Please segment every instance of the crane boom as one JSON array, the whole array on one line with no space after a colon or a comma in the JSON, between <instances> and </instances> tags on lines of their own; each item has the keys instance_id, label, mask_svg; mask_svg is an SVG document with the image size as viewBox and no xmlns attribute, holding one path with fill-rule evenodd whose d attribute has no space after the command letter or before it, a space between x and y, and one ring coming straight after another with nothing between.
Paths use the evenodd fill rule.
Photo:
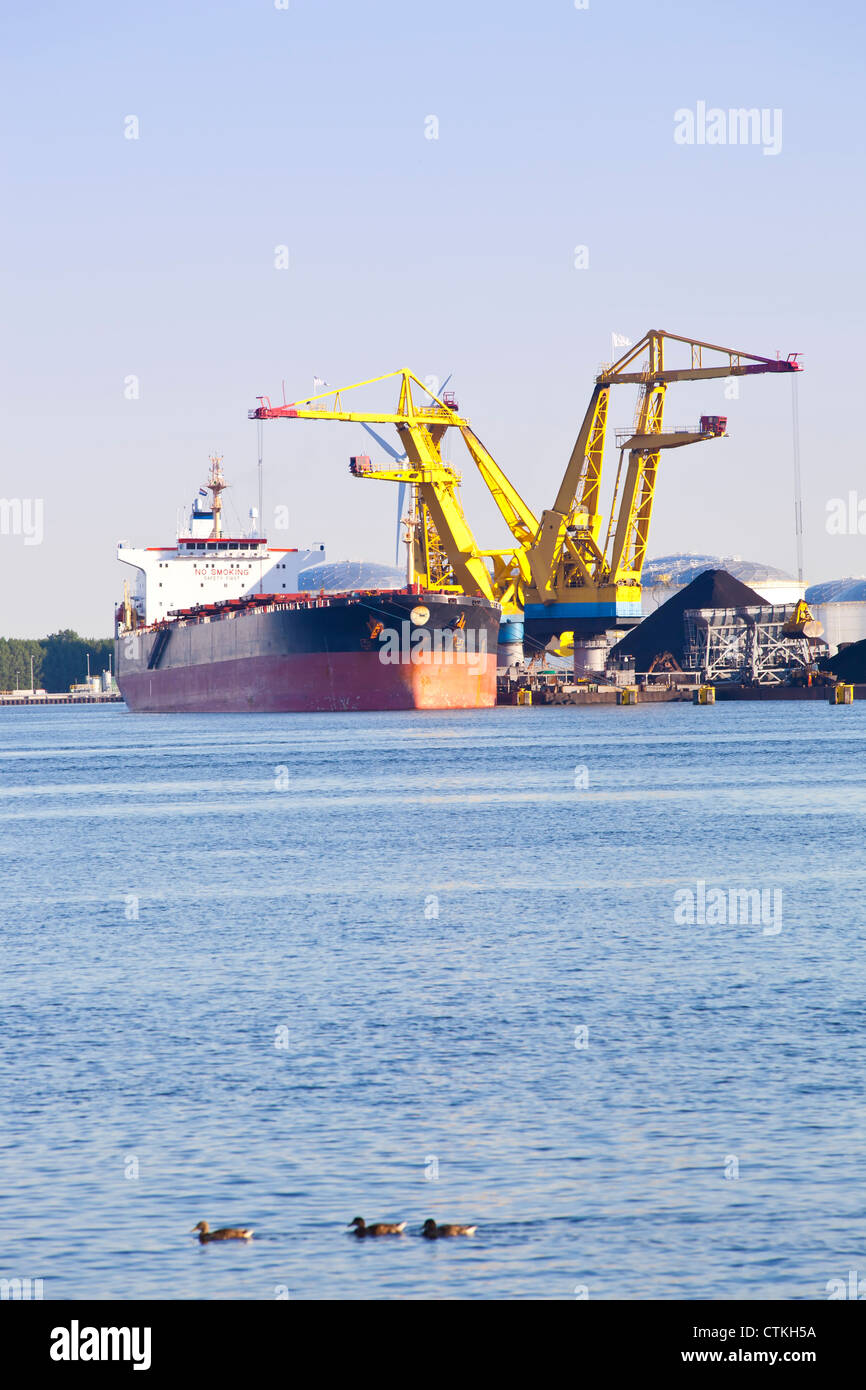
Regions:
<instances>
[{"instance_id":1,"label":"crane boom","mask_svg":"<svg viewBox=\"0 0 866 1390\"><path fill-rule=\"evenodd\" d=\"M373 468L366 459L352 460L355 476L396 482L412 488L410 569L427 588L477 593L501 603L507 614L525 609L527 632L540 639L570 631L579 637L638 622L641 616L641 574L646 557L660 458L664 451L724 436L727 421L721 416L702 416L698 428L664 428L666 392L671 383L800 371L799 354L769 358L654 329L596 376L591 398L552 507L537 518L472 429L450 392L438 397L407 368L292 403L273 406L266 396L249 415L254 419L313 419L370 425L394 424L407 460L388 468ZM442 457L442 440L451 427L457 428L515 543L511 548L480 549L460 503L460 476ZM611 388L631 384L640 387L633 428L619 440L619 460L604 543L600 497ZM346 393L397 379L400 385L396 410L355 410L343 403ZM673 366L665 360L668 345L686 346L690 354L688 366ZM414 386L431 402L428 406L415 403Z\"/></svg>"},{"instance_id":2,"label":"crane boom","mask_svg":"<svg viewBox=\"0 0 866 1390\"><path fill-rule=\"evenodd\" d=\"M399 433L407 465L381 469L353 465L354 476L402 483L412 487L414 527L412 569L426 588L478 593L513 612L522 606L522 584L530 578L525 549L538 527L537 519L477 436L451 396L438 397L407 368L346 387L330 390L302 401L273 406L268 397L259 397L259 407L249 412L250 419L310 419L364 424L393 424ZM459 494L460 476L441 456L441 443L448 428L456 427L518 545L506 549L480 550L465 516ZM397 410L358 410L345 407L343 396L351 391L375 385L399 377L400 386ZM416 404L412 384L431 400L430 406Z\"/></svg>"},{"instance_id":3,"label":"crane boom","mask_svg":"<svg viewBox=\"0 0 866 1390\"><path fill-rule=\"evenodd\" d=\"M661 451L723 436L726 422L715 416L703 416L698 429L664 430L665 393L670 383L800 371L797 353L784 359L764 357L653 329L614 363L603 368L596 377L592 396L552 508L542 512L537 532L526 552L532 577L525 591L527 629L539 638L570 630L585 636L619 625L633 625L641 616L640 577L645 560ZM599 496L611 387L624 384L638 384L640 392L634 427L622 443L606 541L600 545L601 522ZM690 350L690 365L673 367L665 363L666 344L683 344Z\"/></svg>"}]
</instances>

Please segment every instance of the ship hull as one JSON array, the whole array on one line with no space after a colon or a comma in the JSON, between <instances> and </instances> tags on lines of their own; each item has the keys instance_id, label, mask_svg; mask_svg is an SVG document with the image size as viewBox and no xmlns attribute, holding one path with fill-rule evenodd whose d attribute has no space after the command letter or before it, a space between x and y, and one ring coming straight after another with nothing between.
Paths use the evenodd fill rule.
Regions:
<instances>
[{"instance_id":1,"label":"ship hull","mask_svg":"<svg viewBox=\"0 0 866 1390\"><path fill-rule=\"evenodd\" d=\"M192 614L154 628L120 635L115 643L117 684L129 708L137 712L303 712L486 708L495 705L499 607L482 600L431 594L389 593L372 595L344 595L262 603L205 614Z\"/></svg>"}]
</instances>

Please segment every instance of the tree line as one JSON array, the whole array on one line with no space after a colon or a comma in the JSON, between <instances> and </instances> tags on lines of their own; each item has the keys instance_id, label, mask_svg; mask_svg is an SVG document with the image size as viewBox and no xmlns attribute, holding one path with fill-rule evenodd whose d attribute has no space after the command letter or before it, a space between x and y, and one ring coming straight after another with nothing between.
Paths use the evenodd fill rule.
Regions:
<instances>
[{"instance_id":1,"label":"tree line","mask_svg":"<svg viewBox=\"0 0 866 1390\"><path fill-rule=\"evenodd\" d=\"M31 656L33 660L33 683L35 689L44 689L50 693L65 693L71 685L84 682L87 677L88 654L91 675L99 675L111 665L113 670L113 639L85 639L72 630L64 630L39 639L0 638L0 689L8 691L18 688L31 688Z\"/></svg>"}]
</instances>

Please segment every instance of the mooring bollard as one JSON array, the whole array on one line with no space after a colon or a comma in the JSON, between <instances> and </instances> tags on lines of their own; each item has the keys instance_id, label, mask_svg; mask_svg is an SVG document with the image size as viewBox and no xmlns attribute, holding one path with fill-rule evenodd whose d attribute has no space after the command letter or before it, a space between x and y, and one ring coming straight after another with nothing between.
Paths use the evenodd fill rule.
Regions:
<instances>
[{"instance_id":1,"label":"mooring bollard","mask_svg":"<svg viewBox=\"0 0 866 1390\"><path fill-rule=\"evenodd\" d=\"M848 705L854 703L854 688L852 684L839 683L831 689L830 703L837 705Z\"/></svg>"},{"instance_id":2,"label":"mooring bollard","mask_svg":"<svg viewBox=\"0 0 866 1390\"><path fill-rule=\"evenodd\" d=\"M634 705L638 703L638 689L634 686L626 686L617 692L617 703L620 705Z\"/></svg>"},{"instance_id":3,"label":"mooring bollard","mask_svg":"<svg viewBox=\"0 0 866 1390\"><path fill-rule=\"evenodd\" d=\"M715 703L715 688L711 685L700 685L693 690L693 703L697 705L710 705Z\"/></svg>"},{"instance_id":4,"label":"mooring bollard","mask_svg":"<svg viewBox=\"0 0 866 1390\"><path fill-rule=\"evenodd\" d=\"M517 696L517 704L523 706L532 706L532 691L526 688L518 689Z\"/></svg>"}]
</instances>

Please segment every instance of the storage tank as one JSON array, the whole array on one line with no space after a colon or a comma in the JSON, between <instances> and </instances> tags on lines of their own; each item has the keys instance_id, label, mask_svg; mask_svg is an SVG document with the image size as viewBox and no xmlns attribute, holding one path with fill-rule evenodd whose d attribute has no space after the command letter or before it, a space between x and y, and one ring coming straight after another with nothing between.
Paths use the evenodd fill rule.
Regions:
<instances>
[{"instance_id":1,"label":"storage tank","mask_svg":"<svg viewBox=\"0 0 866 1390\"><path fill-rule=\"evenodd\" d=\"M524 661L524 623L521 615L511 615L501 622L499 629L497 655L497 668L501 670Z\"/></svg>"},{"instance_id":2,"label":"storage tank","mask_svg":"<svg viewBox=\"0 0 866 1390\"><path fill-rule=\"evenodd\" d=\"M575 677L589 677L602 675L604 671L608 649L608 642L604 634L594 638L577 639L574 644L574 658L573 671Z\"/></svg>"},{"instance_id":3,"label":"storage tank","mask_svg":"<svg viewBox=\"0 0 866 1390\"><path fill-rule=\"evenodd\" d=\"M740 556L719 556L682 554L664 556L649 562L644 566L642 580L642 616L647 616L706 570L723 570L753 590L768 604L785 605L798 602L804 597L804 586L794 577L782 570L762 563L743 560Z\"/></svg>"},{"instance_id":4,"label":"storage tank","mask_svg":"<svg viewBox=\"0 0 866 1390\"><path fill-rule=\"evenodd\" d=\"M373 561L359 560L323 561L302 566L298 572L297 583L300 590L316 592L323 588L326 592L342 592L358 589L399 589L406 585L405 571L397 567Z\"/></svg>"},{"instance_id":5,"label":"storage tank","mask_svg":"<svg viewBox=\"0 0 866 1390\"><path fill-rule=\"evenodd\" d=\"M843 644L857 642L866 637L866 577L850 577L810 586L806 592L806 599L816 619L823 623L824 639L828 644L830 656L834 655Z\"/></svg>"}]
</instances>

